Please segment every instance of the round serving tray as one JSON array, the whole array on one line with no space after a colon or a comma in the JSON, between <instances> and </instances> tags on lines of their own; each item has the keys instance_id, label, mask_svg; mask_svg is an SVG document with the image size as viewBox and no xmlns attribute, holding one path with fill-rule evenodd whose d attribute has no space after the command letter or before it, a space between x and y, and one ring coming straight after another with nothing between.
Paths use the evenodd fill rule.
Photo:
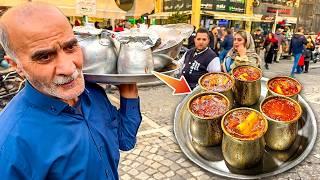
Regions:
<instances>
[{"instance_id":1,"label":"round serving tray","mask_svg":"<svg viewBox=\"0 0 320 180\"><path fill-rule=\"evenodd\" d=\"M178 143L182 151L189 159L202 168L214 174L230 178L245 179L256 179L275 175L288 170L303 161L311 151L315 143L317 132L316 120L313 111L305 100L299 95L299 102L303 110L303 114L299 122L299 126L298 135L293 145L288 150L282 151L274 151L266 147L263 158L259 164L252 168L243 170L233 168L226 164L223 158L221 150L221 146L209 147L202 147L192 142L190 130L190 124L191 116L187 110L187 103L190 97L201 91L198 86L192 93L185 97L181 103L177 107L174 120L174 132ZM260 101L262 101L267 93L266 83L268 79L266 78L262 78L261 94ZM258 109L260 102L251 107L257 109Z\"/></svg>"},{"instance_id":2,"label":"round serving tray","mask_svg":"<svg viewBox=\"0 0 320 180\"><path fill-rule=\"evenodd\" d=\"M152 74L100 74L84 73L84 76L86 80L91 82L98 83L118 84L122 84L126 83L130 84L135 83L148 83L158 81L160 80L154 75ZM161 72L162 74L169 75L173 75L175 71L179 70L179 66L175 63L173 62L164 68L157 71L157 72Z\"/></svg>"}]
</instances>

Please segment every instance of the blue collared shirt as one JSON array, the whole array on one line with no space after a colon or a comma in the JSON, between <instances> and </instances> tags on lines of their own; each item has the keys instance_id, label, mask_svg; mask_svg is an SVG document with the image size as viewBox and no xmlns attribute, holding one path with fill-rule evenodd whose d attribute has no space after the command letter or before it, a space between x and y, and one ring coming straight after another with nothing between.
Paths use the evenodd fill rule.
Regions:
<instances>
[{"instance_id":1,"label":"blue collared shirt","mask_svg":"<svg viewBox=\"0 0 320 180\"><path fill-rule=\"evenodd\" d=\"M27 82L25 87L21 92L15 96L7 106L0 114L0 178L13 180L16 179L84 179L118 179L118 174L117 170L120 154L119 150L129 150L133 148L136 142L136 137L137 131L142 119L139 104L139 99L130 99L120 98L121 105L119 110L112 106L103 89L96 84L86 83L86 88L79 99L78 105L73 107L55 98L44 95L35 89Z\"/></svg>"}]
</instances>

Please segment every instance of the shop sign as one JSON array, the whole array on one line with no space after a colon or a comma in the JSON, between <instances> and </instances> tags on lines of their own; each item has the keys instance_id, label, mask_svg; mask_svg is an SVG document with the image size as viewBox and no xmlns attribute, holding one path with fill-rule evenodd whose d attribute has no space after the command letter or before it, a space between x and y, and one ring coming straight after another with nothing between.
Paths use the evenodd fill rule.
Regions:
<instances>
[{"instance_id":1,"label":"shop sign","mask_svg":"<svg viewBox=\"0 0 320 180\"><path fill-rule=\"evenodd\" d=\"M204 10L218 11L223 12L240 13L245 13L245 0L202 0L202 2L201 9Z\"/></svg>"},{"instance_id":2,"label":"shop sign","mask_svg":"<svg viewBox=\"0 0 320 180\"><path fill-rule=\"evenodd\" d=\"M96 0L77 0L76 5L76 12L77 14L88 15L95 15L96 13Z\"/></svg>"},{"instance_id":3,"label":"shop sign","mask_svg":"<svg viewBox=\"0 0 320 180\"><path fill-rule=\"evenodd\" d=\"M192 10L192 0L178 0L180 1L174 0L163 0L163 4L164 12L182 11L185 11Z\"/></svg>"},{"instance_id":4,"label":"shop sign","mask_svg":"<svg viewBox=\"0 0 320 180\"><path fill-rule=\"evenodd\" d=\"M272 21L276 20L275 19L275 16L273 16L263 15L261 18L261 20Z\"/></svg>"},{"instance_id":5,"label":"shop sign","mask_svg":"<svg viewBox=\"0 0 320 180\"><path fill-rule=\"evenodd\" d=\"M268 13L276 13L278 10L278 14L281 14L290 15L291 11L291 9L283 9L271 7L268 7L267 10Z\"/></svg>"}]
</instances>

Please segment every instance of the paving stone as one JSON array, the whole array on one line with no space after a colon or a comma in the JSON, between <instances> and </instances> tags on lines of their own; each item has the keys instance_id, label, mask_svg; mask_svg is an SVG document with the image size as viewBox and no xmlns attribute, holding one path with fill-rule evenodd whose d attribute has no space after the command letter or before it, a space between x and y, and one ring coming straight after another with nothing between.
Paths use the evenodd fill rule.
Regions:
<instances>
[{"instance_id":1,"label":"paving stone","mask_svg":"<svg viewBox=\"0 0 320 180\"><path fill-rule=\"evenodd\" d=\"M150 175L154 174L158 171L156 170L151 168L147 168L149 169L145 170L145 174L146 173Z\"/></svg>"},{"instance_id":2,"label":"paving stone","mask_svg":"<svg viewBox=\"0 0 320 180\"><path fill-rule=\"evenodd\" d=\"M126 158L126 159L131 160L136 160L136 159L138 156L134 154L129 154Z\"/></svg>"},{"instance_id":3,"label":"paving stone","mask_svg":"<svg viewBox=\"0 0 320 180\"><path fill-rule=\"evenodd\" d=\"M151 148L149 152L152 153L156 153L158 150L158 148L152 148L152 150Z\"/></svg>"},{"instance_id":4,"label":"paving stone","mask_svg":"<svg viewBox=\"0 0 320 180\"><path fill-rule=\"evenodd\" d=\"M133 168L136 168L140 166L142 164L138 162L135 162L131 164L132 169Z\"/></svg>"},{"instance_id":5,"label":"paving stone","mask_svg":"<svg viewBox=\"0 0 320 180\"><path fill-rule=\"evenodd\" d=\"M137 157L136 161L141 162L139 163L143 163L147 160L146 159L145 157Z\"/></svg>"},{"instance_id":6,"label":"paving stone","mask_svg":"<svg viewBox=\"0 0 320 180\"><path fill-rule=\"evenodd\" d=\"M154 169L158 169L161 165L160 163L156 162L155 162L150 166Z\"/></svg>"},{"instance_id":7,"label":"paving stone","mask_svg":"<svg viewBox=\"0 0 320 180\"><path fill-rule=\"evenodd\" d=\"M148 159L152 159L157 155L155 154L151 154L147 156Z\"/></svg>"},{"instance_id":8,"label":"paving stone","mask_svg":"<svg viewBox=\"0 0 320 180\"><path fill-rule=\"evenodd\" d=\"M182 167L177 164L172 164L170 167L170 169L173 171L177 171L175 170L182 169L180 168Z\"/></svg>"},{"instance_id":9,"label":"paving stone","mask_svg":"<svg viewBox=\"0 0 320 180\"><path fill-rule=\"evenodd\" d=\"M143 171L147 169L149 167L147 166L146 166L142 164L136 168L138 171Z\"/></svg>"},{"instance_id":10,"label":"paving stone","mask_svg":"<svg viewBox=\"0 0 320 180\"><path fill-rule=\"evenodd\" d=\"M165 166L161 166L158 170L162 173L164 173L168 171L169 170L171 170L169 168Z\"/></svg>"},{"instance_id":11,"label":"paving stone","mask_svg":"<svg viewBox=\"0 0 320 180\"><path fill-rule=\"evenodd\" d=\"M149 180L150 178L151 177L147 174L143 172L140 173L140 174L136 176L137 179L142 180Z\"/></svg>"},{"instance_id":12,"label":"paving stone","mask_svg":"<svg viewBox=\"0 0 320 180\"><path fill-rule=\"evenodd\" d=\"M169 171L164 175L169 178L175 175L174 171Z\"/></svg>"},{"instance_id":13,"label":"paving stone","mask_svg":"<svg viewBox=\"0 0 320 180\"><path fill-rule=\"evenodd\" d=\"M161 156L157 155L155 155L153 159L154 160L159 162L165 159Z\"/></svg>"},{"instance_id":14,"label":"paving stone","mask_svg":"<svg viewBox=\"0 0 320 180\"><path fill-rule=\"evenodd\" d=\"M169 166L173 164L173 161L169 160L170 159L166 159L160 162L160 163L166 166Z\"/></svg>"},{"instance_id":15,"label":"paving stone","mask_svg":"<svg viewBox=\"0 0 320 180\"><path fill-rule=\"evenodd\" d=\"M132 169L127 173L133 176L135 176L139 174L139 171L135 169Z\"/></svg>"},{"instance_id":16,"label":"paving stone","mask_svg":"<svg viewBox=\"0 0 320 180\"><path fill-rule=\"evenodd\" d=\"M209 180L210 178L211 177L205 174L200 175L202 176L197 177L197 180Z\"/></svg>"},{"instance_id":17,"label":"paving stone","mask_svg":"<svg viewBox=\"0 0 320 180\"><path fill-rule=\"evenodd\" d=\"M181 158L177 160L176 163L180 163L179 164L185 161L185 158Z\"/></svg>"},{"instance_id":18,"label":"paving stone","mask_svg":"<svg viewBox=\"0 0 320 180\"><path fill-rule=\"evenodd\" d=\"M121 170L122 168L122 171L126 172L132 169L130 166L122 166Z\"/></svg>"},{"instance_id":19,"label":"paving stone","mask_svg":"<svg viewBox=\"0 0 320 180\"><path fill-rule=\"evenodd\" d=\"M150 160L146 160L144 164L147 166L151 166L151 164L155 161Z\"/></svg>"},{"instance_id":20,"label":"paving stone","mask_svg":"<svg viewBox=\"0 0 320 180\"><path fill-rule=\"evenodd\" d=\"M156 179L162 179L166 177L166 176L161 173L157 172L159 173L157 173L152 176Z\"/></svg>"},{"instance_id":21,"label":"paving stone","mask_svg":"<svg viewBox=\"0 0 320 180\"><path fill-rule=\"evenodd\" d=\"M192 172L191 174L196 177L197 177L204 174L204 172L202 171L194 171L196 172Z\"/></svg>"},{"instance_id":22,"label":"paving stone","mask_svg":"<svg viewBox=\"0 0 320 180\"><path fill-rule=\"evenodd\" d=\"M131 180L132 178L127 174L124 175L120 177L122 178L120 179L125 180Z\"/></svg>"},{"instance_id":23,"label":"paving stone","mask_svg":"<svg viewBox=\"0 0 320 180\"><path fill-rule=\"evenodd\" d=\"M122 162L121 163L121 164L126 165L127 165L127 166L131 164L133 162L130 160L126 160Z\"/></svg>"},{"instance_id":24,"label":"paving stone","mask_svg":"<svg viewBox=\"0 0 320 180\"><path fill-rule=\"evenodd\" d=\"M184 161L186 162L180 163L181 167L185 167L186 168L191 166L191 162L190 164L188 161Z\"/></svg>"},{"instance_id":25,"label":"paving stone","mask_svg":"<svg viewBox=\"0 0 320 180\"><path fill-rule=\"evenodd\" d=\"M139 155L141 154L139 153L143 152L139 149L137 148L133 150L132 153L132 154Z\"/></svg>"},{"instance_id":26,"label":"paving stone","mask_svg":"<svg viewBox=\"0 0 320 180\"><path fill-rule=\"evenodd\" d=\"M179 169L179 170L175 172L180 175L184 175L188 172L184 169Z\"/></svg>"}]
</instances>

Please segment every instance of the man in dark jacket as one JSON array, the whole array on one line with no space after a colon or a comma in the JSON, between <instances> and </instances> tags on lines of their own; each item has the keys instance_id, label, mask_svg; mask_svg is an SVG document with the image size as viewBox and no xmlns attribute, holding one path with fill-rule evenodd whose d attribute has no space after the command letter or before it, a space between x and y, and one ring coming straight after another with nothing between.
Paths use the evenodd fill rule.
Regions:
<instances>
[{"instance_id":1,"label":"man in dark jacket","mask_svg":"<svg viewBox=\"0 0 320 180\"><path fill-rule=\"evenodd\" d=\"M215 25L215 27L214 25L209 33L210 37L210 43L209 45L212 50L218 55L219 48L218 47L218 43L219 39L218 34L218 26Z\"/></svg>"},{"instance_id":2,"label":"man in dark jacket","mask_svg":"<svg viewBox=\"0 0 320 180\"><path fill-rule=\"evenodd\" d=\"M303 27L299 27L297 33L293 35L292 39L291 40L289 52L289 56L292 53L294 57L294 61L290 76L293 77L294 77L295 70L298 74L299 72L300 74L301 70L298 66L298 63L300 58L302 54L304 49L304 45L308 44L307 43L307 41L303 33L304 33L304 31Z\"/></svg>"},{"instance_id":3,"label":"man in dark jacket","mask_svg":"<svg viewBox=\"0 0 320 180\"><path fill-rule=\"evenodd\" d=\"M184 55L179 61L180 64L182 68L181 73L185 78L189 85L191 89L194 89L198 84L198 79L204 74L210 72L221 72L221 68L219 59L215 53L212 49L208 47L209 45L209 33L207 29L201 28L197 30L194 40L195 44L195 47L187 51Z\"/></svg>"},{"instance_id":4,"label":"man in dark jacket","mask_svg":"<svg viewBox=\"0 0 320 180\"><path fill-rule=\"evenodd\" d=\"M228 52L233 46L233 37L231 29L227 28L229 29L225 29L223 33L223 36L221 40L222 40L220 44L221 49L222 49L219 55L220 61L220 62L224 62L223 61Z\"/></svg>"},{"instance_id":5,"label":"man in dark jacket","mask_svg":"<svg viewBox=\"0 0 320 180\"><path fill-rule=\"evenodd\" d=\"M262 33L261 34L261 29L257 29L253 37L255 46L256 53L260 56L260 51L263 47L264 39L265 39Z\"/></svg>"}]
</instances>

